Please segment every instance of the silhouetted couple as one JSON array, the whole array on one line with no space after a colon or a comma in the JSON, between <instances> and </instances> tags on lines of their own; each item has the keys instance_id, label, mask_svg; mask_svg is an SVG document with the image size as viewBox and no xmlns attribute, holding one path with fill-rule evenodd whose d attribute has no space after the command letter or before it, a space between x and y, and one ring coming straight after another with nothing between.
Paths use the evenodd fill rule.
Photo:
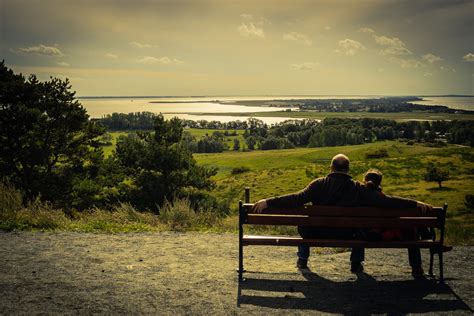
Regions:
<instances>
[{"instance_id":1,"label":"silhouetted couple","mask_svg":"<svg viewBox=\"0 0 474 316\"><path fill-rule=\"evenodd\" d=\"M254 212L259 213L268 207L277 208L294 208L310 202L314 205L337 206L364 206L386 208L413 208L417 207L424 211L431 209L431 205L414 200L385 195L381 191L382 174L376 170L370 170L365 176L365 184L352 179L348 173L350 164L348 156L339 154L333 157L330 167L331 173L324 177L314 180L305 188L299 192L278 197L261 200L254 204ZM358 238L357 233L377 238L386 238L387 231L344 229L346 228L320 228L300 226L298 230L302 238L325 238L348 239ZM420 249L411 247L408 251L410 264L412 268L412 274L416 276L423 274ZM351 255L351 272L363 272L364 248L353 248ZM306 245L299 245L298 250L298 256L297 265L299 269L307 269L307 263L310 253L310 247Z\"/></svg>"}]
</instances>

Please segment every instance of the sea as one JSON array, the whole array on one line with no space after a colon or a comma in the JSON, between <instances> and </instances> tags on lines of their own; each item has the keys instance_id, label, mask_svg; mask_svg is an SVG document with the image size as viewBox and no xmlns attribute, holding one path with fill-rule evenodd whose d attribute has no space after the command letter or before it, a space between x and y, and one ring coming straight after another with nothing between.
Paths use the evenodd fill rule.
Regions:
<instances>
[{"instance_id":1,"label":"sea","mask_svg":"<svg viewBox=\"0 0 474 316\"><path fill-rule=\"evenodd\" d=\"M166 118L176 117L196 121L201 120L226 122L239 120L243 121L248 119L250 116L242 116L232 115L232 113L283 111L291 108L283 105L277 107L273 106L269 106L266 102L276 100L324 99L359 99L378 98L384 96L368 95L323 95L313 96L289 95L281 96L276 95L272 96L195 96L181 97L141 96L107 97L77 97L83 106L84 106L91 118L100 118L104 116L115 112L122 113L140 112L145 111L155 113L161 113ZM413 103L429 105L444 105L455 109L474 110L474 97L433 96L426 96L420 101L414 101ZM279 117L258 117L268 124L275 124L290 119L295 119L297 118ZM234 105L235 101L251 101L249 100L261 101L261 106ZM211 115L214 113L231 113L227 116L216 115Z\"/></svg>"}]
</instances>

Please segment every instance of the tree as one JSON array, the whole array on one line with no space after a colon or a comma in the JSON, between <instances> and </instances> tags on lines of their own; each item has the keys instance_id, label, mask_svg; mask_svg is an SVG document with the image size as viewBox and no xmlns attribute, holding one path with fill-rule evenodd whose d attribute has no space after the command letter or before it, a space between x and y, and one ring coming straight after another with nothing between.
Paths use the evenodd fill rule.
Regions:
<instances>
[{"instance_id":1,"label":"tree","mask_svg":"<svg viewBox=\"0 0 474 316\"><path fill-rule=\"evenodd\" d=\"M8 69L2 60L0 64L0 170L1 176L9 178L11 182L24 191L26 200L39 195L46 200L69 203L75 180L79 178L94 174L97 170L97 164L102 158L102 152L96 139L104 132L103 128L89 120L86 111L75 98L68 80L64 81L56 78L41 82L33 74L26 79L22 75L14 74L12 70Z\"/></svg>"},{"instance_id":2,"label":"tree","mask_svg":"<svg viewBox=\"0 0 474 316\"><path fill-rule=\"evenodd\" d=\"M240 147L240 141L236 138L234 138L233 143L233 150L235 151L239 151Z\"/></svg>"},{"instance_id":3,"label":"tree","mask_svg":"<svg viewBox=\"0 0 474 316\"><path fill-rule=\"evenodd\" d=\"M448 180L449 178L449 171L442 168L433 164L429 164L431 165L428 165L427 170L425 176L425 180L431 182L437 182L439 186L439 188L442 188L442 182Z\"/></svg>"},{"instance_id":4,"label":"tree","mask_svg":"<svg viewBox=\"0 0 474 316\"><path fill-rule=\"evenodd\" d=\"M166 200L170 201L177 197L203 196L199 191L212 189L215 183L209 178L217 173L216 169L198 166L190 151L180 143L182 137L183 129L180 120L176 118L166 121L161 114L155 118L154 127L154 133L146 132L137 133L135 137L131 136L123 137L118 140L114 157L118 160L122 167L126 169L130 184L129 191L124 197L128 199L139 208L144 209L157 210Z\"/></svg>"},{"instance_id":5,"label":"tree","mask_svg":"<svg viewBox=\"0 0 474 316\"><path fill-rule=\"evenodd\" d=\"M256 142L257 144L257 140L254 136L250 136L246 138L246 142L249 150L254 150L255 148Z\"/></svg>"}]
</instances>

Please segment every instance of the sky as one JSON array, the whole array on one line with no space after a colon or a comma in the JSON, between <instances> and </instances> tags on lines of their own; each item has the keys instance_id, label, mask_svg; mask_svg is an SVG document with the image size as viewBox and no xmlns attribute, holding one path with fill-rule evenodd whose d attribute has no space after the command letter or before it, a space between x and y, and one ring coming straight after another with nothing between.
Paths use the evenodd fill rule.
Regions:
<instances>
[{"instance_id":1,"label":"sky","mask_svg":"<svg viewBox=\"0 0 474 316\"><path fill-rule=\"evenodd\" d=\"M161 95L165 96L230 95L409 95L474 94L474 1L402 0L396 1L346 0L232 1L202 0L198 1L106 0L0 0L0 56L10 68L25 75L35 74L43 81L50 77L69 78L78 96L116 96Z\"/></svg>"}]
</instances>

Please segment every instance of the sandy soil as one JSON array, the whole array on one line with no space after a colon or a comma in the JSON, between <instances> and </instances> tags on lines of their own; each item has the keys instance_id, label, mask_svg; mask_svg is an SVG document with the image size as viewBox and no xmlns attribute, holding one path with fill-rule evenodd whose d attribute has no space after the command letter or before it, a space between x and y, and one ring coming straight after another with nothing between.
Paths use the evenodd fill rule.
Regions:
<instances>
[{"instance_id":1,"label":"sandy soil","mask_svg":"<svg viewBox=\"0 0 474 316\"><path fill-rule=\"evenodd\" d=\"M0 314L51 314L58 313L79 314L102 313L125 314L147 313L164 315L183 314L317 314L325 313L354 314L387 313L394 314L417 313L471 314L474 306L473 259L473 247L458 247L446 255L446 285L440 285L434 280L427 278L415 280L411 277L405 250L367 250L366 273L355 275L349 272L348 253L314 255L311 259L312 272L302 274L295 269L295 249L286 247L245 247L246 281L238 284L235 270L237 262L237 236L230 234L168 233L118 234L49 233L0 233Z\"/></svg>"}]
</instances>

